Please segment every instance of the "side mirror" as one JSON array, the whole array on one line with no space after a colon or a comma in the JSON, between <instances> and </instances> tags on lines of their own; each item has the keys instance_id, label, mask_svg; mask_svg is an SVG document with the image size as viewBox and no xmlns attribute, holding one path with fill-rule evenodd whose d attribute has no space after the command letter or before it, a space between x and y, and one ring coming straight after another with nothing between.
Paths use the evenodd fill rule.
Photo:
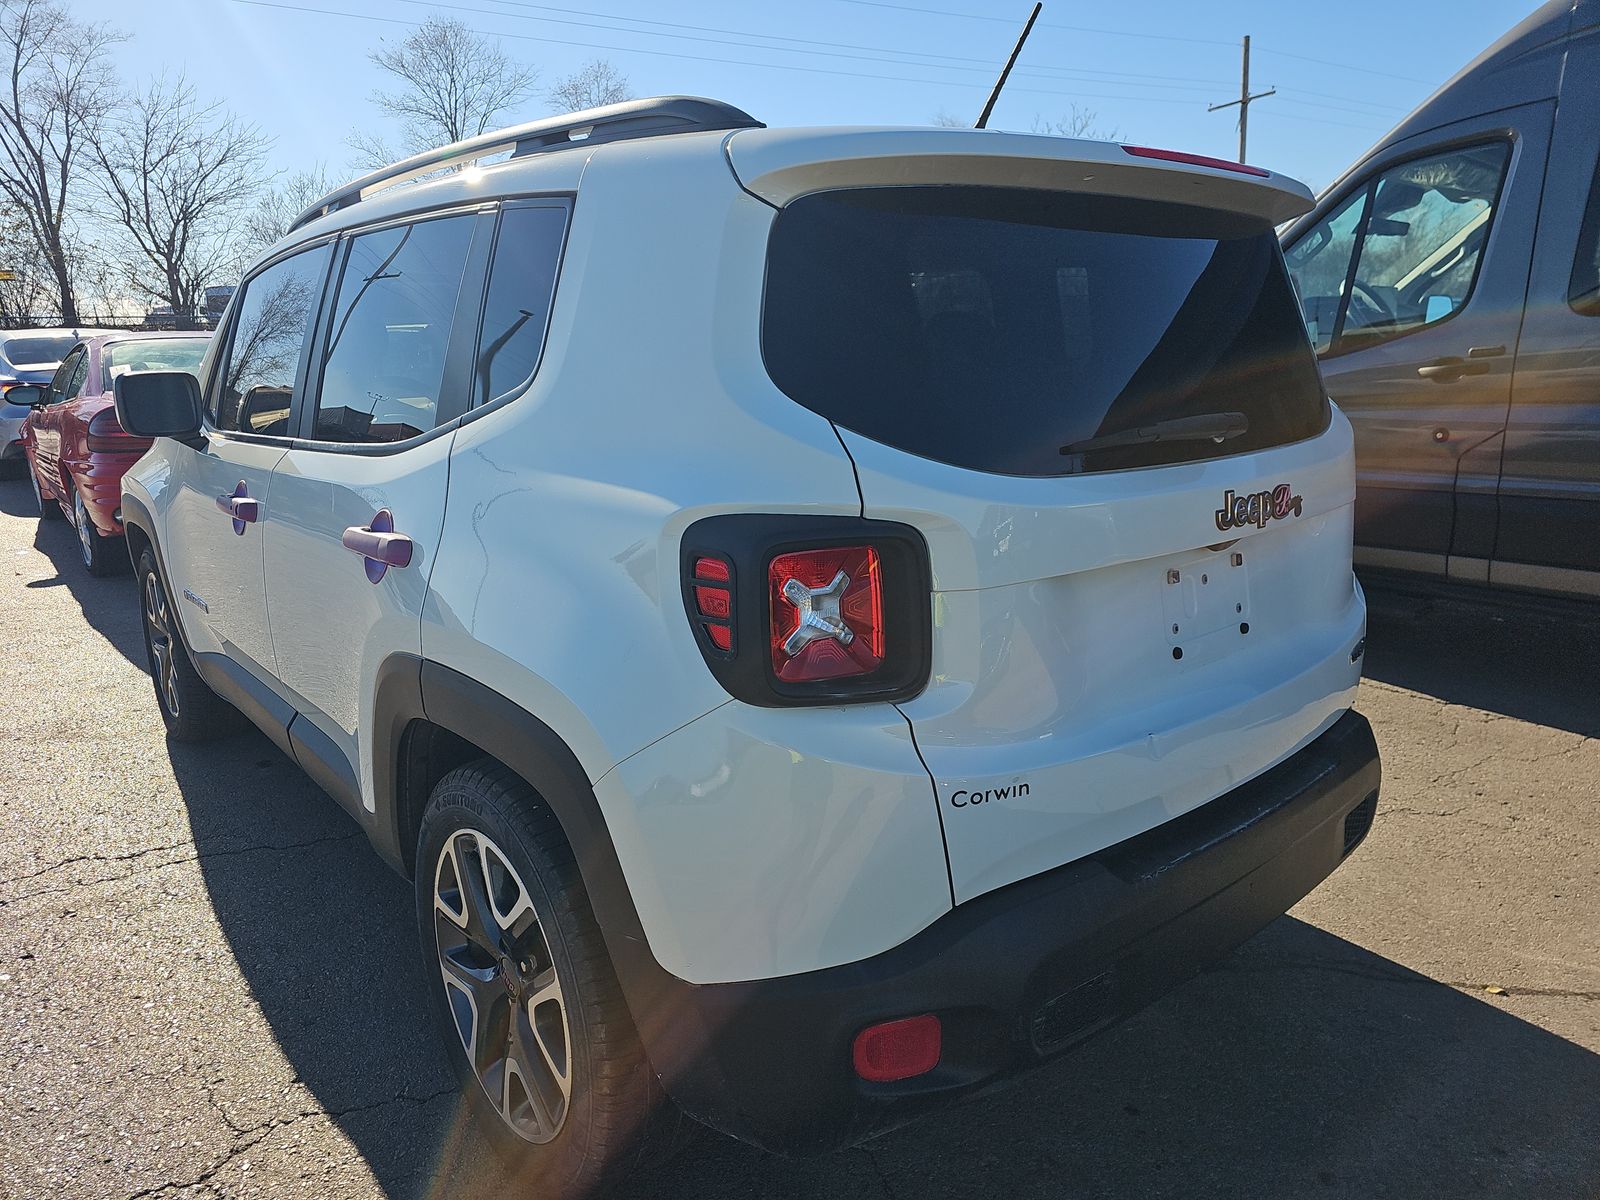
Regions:
<instances>
[{"instance_id":1,"label":"side mirror","mask_svg":"<svg viewBox=\"0 0 1600 1200\"><path fill-rule=\"evenodd\" d=\"M117 376L113 381L114 404L119 424L130 435L147 438L168 437L182 440L197 436L201 430L202 406L198 382L192 374L179 371L131 372Z\"/></svg>"},{"instance_id":2,"label":"side mirror","mask_svg":"<svg viewBox=\"0 0 1600 1200\"><path fill-rule=\"evenodd\" d=\"M38 384L20 384L5 390L3 398L5 403L14 404L22 407L35 408L43 406L46 399L46 386Z\"/></svg>"}]
</instances>

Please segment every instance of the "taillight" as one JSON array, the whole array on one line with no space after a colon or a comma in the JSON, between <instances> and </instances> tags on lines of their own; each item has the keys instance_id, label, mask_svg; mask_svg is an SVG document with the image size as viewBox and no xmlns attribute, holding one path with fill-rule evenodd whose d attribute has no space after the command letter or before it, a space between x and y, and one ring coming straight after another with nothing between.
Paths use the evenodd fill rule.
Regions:
<instances>
[{"instance_id":1,"label":"taillight","mask_svg":"<svg viewBox=\"0 0 1600 1200\"><path fill-rule=\"evenodd\" d=\"M805 517L776 514L733 514L701 519L685 531L681 554L683 599L699 645L711 672L731 695L748 703L771 706L905 700L925 688L931 665L931 582L926 544L914 527L856 517Z\"/></svg>"},{"instance_id":2,"label":"taillight","mask_svg":"<svg viewBox=\"0 0 1600 1200\"><path fill-rule=\"evenodd\" d=\"M136 448L145 439L137 439L130 435L119 425L114 408L106 408L90 419L86 431L86 446L89 451L123 452Z\"/></svg>"},{"instance_id":3,"label":"taillight","mask_svg":"<svg viewBox=\"0 0 1600 1200\"><path fill-rule=\"evenodd\" d=\"M732 609L732 568L722 557L700 556L694 559L692 584L695 612L708 639L719 652L731 652L733 648Z\"/></svg>"},{"instance_id":4,"label":"taillight","mask_svg":"<svg viewBox=\"0 0 1600 1200\"><path fill-rule=\"evenodd\" d=\"M772 559L768 571L769 632L772 669L777 677L787 683L834 679L871 674L883 663L885 643L881 559L872 545L788 552Z\"/></svg>"}]
</instances>

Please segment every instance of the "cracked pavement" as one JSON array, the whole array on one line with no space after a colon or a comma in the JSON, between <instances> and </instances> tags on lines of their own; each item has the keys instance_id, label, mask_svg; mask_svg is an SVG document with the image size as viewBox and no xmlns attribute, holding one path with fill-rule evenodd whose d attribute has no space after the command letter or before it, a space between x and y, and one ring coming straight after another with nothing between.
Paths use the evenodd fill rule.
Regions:
<instances>
[{"instance_id":1,"label":"cracked pavement","mask_svg":"<svg viewBox=\"0 0 1600 1200\"><path fill-rule=\"evenodd\" d=\"M1325 885L1225 962L1117 1029L1006 1089L833 1157L783 1161L708 1134L618 1198L658 1197L1323 1197L1600 1197L1600 622L1527 618L1376 596L1362 706L1384 751L1385 791L1373 834ZM349 820L265 739L253 733L206 747L167 746L145 673L132 578L90 579L65 522L36 523L25 483L0 481L0 565L11 707L0 748L0 1198L414 1197L523 1194L466 1124L423 997L408 886L379 863Z\"/></svg>"}]
</instances>

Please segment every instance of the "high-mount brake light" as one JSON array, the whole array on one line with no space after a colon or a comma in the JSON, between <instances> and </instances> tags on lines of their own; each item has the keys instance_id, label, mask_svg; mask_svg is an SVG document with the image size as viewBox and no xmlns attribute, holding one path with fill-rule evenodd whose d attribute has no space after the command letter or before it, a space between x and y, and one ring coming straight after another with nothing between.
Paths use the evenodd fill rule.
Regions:
<instances>
[{"instance_id":1,"label":"high-mount brake light","mask_svg":"<svg viewBox=\"0 0 1600 1200\"><path fill-rule=\"evenodd\" d=\"M1261 168L1237 162L1203 155L1171 150L1123 144L1122 149L1128 154L1139 157L1222 170L1259 177L1270 177L1271 172Z\"/></svg>"},{"instance_id":2,"label":"high-mount brake light","mask_svg":"<svg viewBox=\"0 0 1600 1200\"><path fill-rule=\"evenodd\" d=\"M788 684L869 675L880 667L885 655L883 568L877 548L863 545L781 553L772 559L768 570L771 662L775 677Z\"/></svg>"}]
</instances>

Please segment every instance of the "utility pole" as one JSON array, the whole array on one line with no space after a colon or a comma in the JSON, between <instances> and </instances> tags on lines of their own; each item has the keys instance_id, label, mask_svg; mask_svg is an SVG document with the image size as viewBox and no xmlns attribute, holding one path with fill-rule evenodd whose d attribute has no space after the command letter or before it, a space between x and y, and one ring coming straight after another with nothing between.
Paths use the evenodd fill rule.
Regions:
<instances>
[{"instance_id":1,"label":"utility pole","mask_svg":"<svg viewBox=\"0 0 1600 1200\"><path fill-rule=\"evenodd\" d=\"M1238 99L1224 103L1209 105L1208 111L1216 111L1236 106L1240 109L1238 125L1239 131L1239 154L1238 161L1243 164L1246 160L1247 148L1248 114L1249 105L1254 101L1275 94L1275 87L1264 92L1252 94L1250 90L1250 37L1246 34L1243 39L1241 91Z\"/></svg>"}]
</instances>

